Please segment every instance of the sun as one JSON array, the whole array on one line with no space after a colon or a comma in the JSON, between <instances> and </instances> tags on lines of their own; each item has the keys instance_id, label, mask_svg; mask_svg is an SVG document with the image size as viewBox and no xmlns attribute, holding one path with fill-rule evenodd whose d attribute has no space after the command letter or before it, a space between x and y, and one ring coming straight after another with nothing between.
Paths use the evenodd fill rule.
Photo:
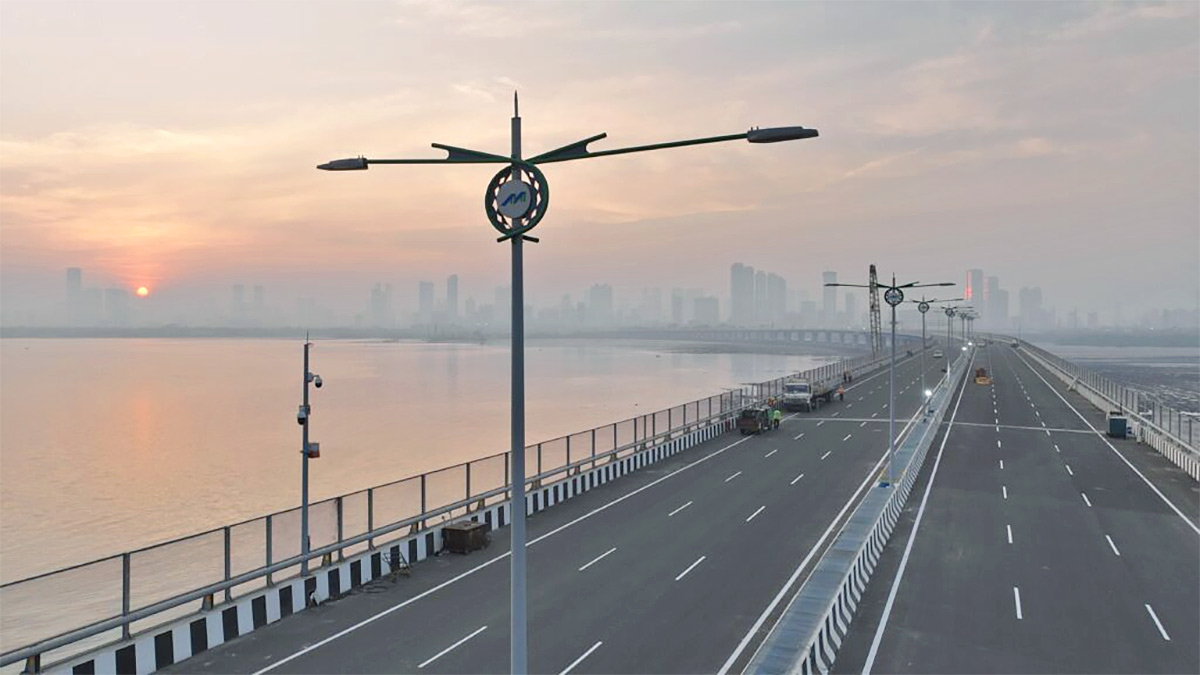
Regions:
<instances>
[{"instance_id":1,"label":"sun","mask_svg":"<svg viewBox=\"0 0 1200 675\"><path fill-rule=\"evenodd\" d=\"M143 298L149 296L149 289L145 286L139 286L136 291L136 295Z\"/></svg>"}]
</instances>

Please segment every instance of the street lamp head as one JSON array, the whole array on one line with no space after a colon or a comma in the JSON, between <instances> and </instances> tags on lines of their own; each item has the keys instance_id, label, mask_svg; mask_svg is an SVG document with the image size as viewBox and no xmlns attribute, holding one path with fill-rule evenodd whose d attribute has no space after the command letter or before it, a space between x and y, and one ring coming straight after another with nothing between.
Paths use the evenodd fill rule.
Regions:
<instances>
[{"instance_id":1,"label":"street lamp head","mask_svg":"<svg viewBox=\"0 0 1200 675\"><path fill-rule=\"evenodd\" d=\"M812 138L819 136L818 130L799 126L790 126L791 127L755 128L749 130L746 135L748 142L753 143L771 143Z\"/></svg>"},{"instance_id":2,"label":"street lamp head","mask_svg":"<svg viewBox=\"0 0 1200 675\"><path fill-rule=\"evenodd\" d=\"M321 170L333 171L364 170L368 170L368 160L364 157L356 157L358 158L339 159L318 165L317 168Z\"/></svg>"}]
</instances>

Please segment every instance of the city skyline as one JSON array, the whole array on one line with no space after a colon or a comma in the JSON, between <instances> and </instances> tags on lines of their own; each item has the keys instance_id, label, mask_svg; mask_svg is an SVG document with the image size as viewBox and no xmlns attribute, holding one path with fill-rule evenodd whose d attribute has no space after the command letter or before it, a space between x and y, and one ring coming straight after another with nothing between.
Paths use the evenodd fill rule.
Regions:
<instances>
[{"instance_id":1,"label":"city skyline","mask_svg":"<svg viewBox=\"0 0 1200 675\"><path fill-rule=\"evenodd\" d=\"M313 166L334 157L366 154L436 157L431 141L504 151L513 90L521 90L525 143L531 152L607 131L606 147L742 131L753 125L801 124L821 129L820 139L768 147L733 144L547 168L556 200L527 256L528 289L534 298L608 279L619 294L644 287L725 288L727 264L740 258L792 281L812 267L856 279L869 261L906 279L961 279L961 269L974 265L1003 280L1036 274L1054 304L1103 317L1147 304L1191 310L1196 306L1200 163L1197 8L1194 4L769 4L748 13L731 4L639 7L618 3L544 5L538 8L538 41L512 41L523 31L486 4L359 2L351 12L334 3L210 3L6 3L0 6L0 56L6 65L0 141L0 306L21 314L61 300L61 269L81 266L96 285L203 303L239 278L329 306L361 306L364 289L390 282L401 302L415 280L441 278L450 267L485 289L504 280L508 264L478 205L487 176L471 166L437 172L415 167L347 174L318 173ZM511 49L516 69L486 57L496 48ZM272 50L229 51L227 44L260 45L266 39ZM1153 276L1132 261L1133 251L1156 269Z\"/></svg>"},{"instance_id":2,"label":"city skyline","mask_svg":"<svg viewBox=\"0 0 1200 675\"><path fill-rule=\"evenodd\" d=\"M508 330L508 286L492 286L490 304L467 293L459 310L459 274L449 274L440 293L434 281L418 281L409 303L391 282L374 282L361 308L337 310L306 296L268 300L264 284L232 283L227 302L212 301L189 314L159 302L158 297L141 297L125 289L90 285L82 267L67 267L63 301L40 314L5 312L5 325L53 327L148 327L177 326L241 328L326 327L401 329L432 327ZM730 265L730 294L726 296L702 288L650 287L619 294L609 282L597 282L554 299L527 298L527 323L536 329L582 330L621 327L679 326L787 327L865 330L870 318L857 305L866 288L839 293L825 284L838 282L837 272L821 271L819 285L808 287L738 262ZM1114 307L1112 321L1102 321L1099 313L1045 304L1041 286L1020 286L1015 307L996 276L976 267L966 270L961 290L908 298L960 297L977 312L979 329L1034 332L1110 328L1192 328L1200 323L1200 312L1184 308L1144 308L1123 315L1121 306ZM918 319L915 308L905 306L898 313L900 323L907 326Z\"/></svg>"}]
</instances>

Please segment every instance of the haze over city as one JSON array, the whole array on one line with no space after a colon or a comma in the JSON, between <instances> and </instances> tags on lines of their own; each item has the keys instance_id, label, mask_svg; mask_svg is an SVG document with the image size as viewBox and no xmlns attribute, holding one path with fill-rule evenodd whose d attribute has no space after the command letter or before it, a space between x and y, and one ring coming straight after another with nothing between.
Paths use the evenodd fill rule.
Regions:
<instances>
[{"instance_id":1,"label":"haze over city","mask_svg":"<svg viewBox=\"0 0 1200 675\"><path fill-rule=\"evenodd\" d=\"M377 167L365 173L326 174L314 165L337 157L441 157L430 141L505 153L513 91L520 91L526 148L535 153L604 131L596 149L794 124L820 128L820 138L768 147L734 143L546 167L555 200L527 257L527 299L541 309L583 302L596 284L611 284L618 314L655 301L669 323L673 288L696 295L718 299L720 321L730 320L730 265L741 262L788 280L785 314L822 301L820 273L834 270L843 282L865 283L868 262L901 280L954 281L963 293L967 268L1000 278L1016 318L1020 288L1039 287L1058 321L1135 324L1150 310L1197 310L1200 162L1197 9L1196 4L594 3L513 5L421 2L293 3L5 2L0 8L0 58L4 63L0 137L0 297L5 324L58 325L68 317L65 269L83 269L81 288L122 289L148 322L228 323L238 284L251 308L258 285L278 319L302 323L304 302L326 309L331 323L372 323L371 289L391 287L394 322L421 311L420 281L433 282L443 303L447 276L458 274L460 304L494 305L496 287L506 284L508 260L479 207L488 167Z\"/></svg>"}]
</instances>

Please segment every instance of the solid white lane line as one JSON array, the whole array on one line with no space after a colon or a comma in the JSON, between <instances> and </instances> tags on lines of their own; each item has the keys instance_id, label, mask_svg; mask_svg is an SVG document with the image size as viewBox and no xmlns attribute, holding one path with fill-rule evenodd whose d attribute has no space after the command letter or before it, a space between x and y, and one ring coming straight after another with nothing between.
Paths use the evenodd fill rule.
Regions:
<instances>
[{"instance_id":1,"label":"solid white lane line","mask_svg":"<svg viewBox=\"0 0 1200 675\"><path fill-rule=\"evenodd\" d=\"M761 506L744 521L749 522L765 509L765 505Z\"/></svg>"},{"instance_id":2,"label":"solid white lane line","mask_svg":"<svg viewBox=\"0 0 1200 675\"><path fill-rule=\"evenodd\" d=\"M853 434L848 434L843 438L843 442L844 442L850 439L852 435Z\"/></svg>"},{"instance_id":3,"label":"solid white lane line","mask_svg":"<svg viewBox=\"0 0 1200 675\"><path fill-rule=\"evenodd\" d=\"M727 478L726 478L724 482L728 482L740 475L741 475L742 471L738 471Z\"/></svg>"},{"instance_id":4,"label":"solid white lane line","mask_svg":"<svg viewBox=\"0 0 1200 675\"><path fill-rule=\"evenodd\" d=\"M1026 361L1022 355L1018 354L1018 356L1050 390L1072 409L1076 414L1110 449L1132 471L1179 517L1200 536L1200 528L1172 502L1139 470L1127 459L1071 404L1038 372Z\"/></svg>"},{"instance_id":5,"label":"solid white lane line","mask_svg":"<svg viewBox=\"0 0 1200 675\"><path fill-rule=\"evenodd\" d=\"M1015 606L1016 618L1019 620L1023 619L1023 615L1019 589L1019 588L1015 586L1013 587Z\"/></svg>"},{"instance_id":6,"label":"solid white lane line","mask_svg":"<svg viewBox=\"0 0 1200 675\"><path fill-rule=\"evenodd\" d=\"M1074 475L1072 470L1069 464L1064 464L1065 468L1068 474L1072 476Z\"/></svg>"},{"instance_id":7,"label":"solid white lane line","mask_svg":"<svg viewBox=\"0 0 1200 675\"><path fill-rule=\"evenodd\" d=\"M1081 496L1086 505L1090 508L1092 507L1092 504L1085 493L1081 493Z\"/></svg>"},{"instance_id":8,"label":"solid white lane line","mask_svg":"<svg viewBox=\"0 0 1200 675\"><path fill-rule=\"evenodd\" d=\"M1003 499L1007 500L1008 498L1007 490L1006 486L1002 486L1002 491Z\"/></svg>"},{"instance_id":9,"label":"solid white lane line","mask_svg":"<svg viewBox=\"0 0 1200 675\"><path fill-rule=\"evenodd\" d=\"M262 675L363 627L424 598L448 586L509 557L511 553L505 552L427 590L379 612L351 626L300 650L253 673L252 675ZM526 543L528 547L602 512L689 469L707 461L749 440L748 436L729 444L673 471L641 487L624 494Z\"/></svg>"},{"instance_id":10,"label":"solid white lane line","mask_svg":"<svg viewBox=\"0 0 1200 675\"><path fill-rule=\"evenodd\" d=\"M576 666L603 644L603 641L598 641L589 649L564 669L559 675L566 675Z\"/></svg>"},{"instance_id":11,"label":"solid white lane line","mask_svg":"<svg viewBox=\"0 0 1200 675\"><path fill-rule=\"evenodd\" d=\"M793 440L798 440L804 436L805 435L803 432L796 436L795 436Z\"/></svg>"},{"instance_id":12,"label":"solid white lane line","mask_svg":"<svg viewBox=\"0 0 1200 675\"><path fill-rule=\"evenodd\" d=\"M864 427L867 422L866 421L862 421L864 422L860 423L860 428Z\"/></svg>"},{"instance_id":13,"label":"solid white lane line","mask_svg":"<svg viewBox=\"0 0 1200 675\"><path fill-rule=\"evenodd\" d=\"M473 637L486 630L487 626L485 625L480 628L424 662L418 665L419 670L447 653L451 651Z\"/></svg>"},{"instance_id":14,"label":"solid white lane line","mask_svg":"<svg viewBox=\"0 0 1200 675\"><path fill-rule=\"evenodd\" d=\"M968 378L964 378L949 422L932 469L901 560L889 593L866 660L862 670L863 675L869 675L873 666L883 634L887 626L899 587L906 569L913 545L916 539L928 499L937 475L944 449L955 421Z\"/></svg>"},{"instance_id":15,"label":"solid white lane line","mask_svg":"<svg viewBox=\"0 0 1200 675\"><path fill-rule=\"evenodd\" d=\"M1170 641L1170 638L1162 624L1152 608L1149 604L1144 604L1145 607L1165 641Z\"/></svg>"},{"instance_id":16,"label":"solid white lane line","mask_svg":"<svg viewBox=\"0 0 1200 675\"><path fill-rule=\"evenodd\" d=\"M1012 544L1013 542L1012 532L1011 525L1006 525L1007 535L1008 544Z\"/></svg>"},{"instance_id":17,"label":"solid white lane line","mask_svg":"<svg viewBox=\"0 0 1200 675\"><path fill-rule=\"evenodd\" d=\"M1112 539L1110 535L1105 535L1109 545L1116 556L1122 556Z\"/></svg>"},{"instance_id":18,"label":"solid white lane line","mask_svg":"<svg viewBox=\"0 0 1200 675\"><path fill-rule=\"evenodd\" d=\"M820 458L822 460L823 460L828 457L831 453L831 451L827 451L827 452L823 454Z\"/></svg>"},{"instance_id":19,"label":"solid white lane line","mask_svg":"<svg viewBox=\"0 0 1200 675\"><path fill-rule=\"evenodd\" d=\"M591 561L584 565L577 570L581 572L594 564L617 550L615 546Z\"/></svg>"},{"instance_id":20,"label":"solid white lane line","mask_svg":"<svg viewBox=\"0 0 1200 675\"><path fill-rule=\"evenodd\" d=\"M669 513L668 516L670 517L685 509L693 503L693 501L689 501Z\"/></svg>"},{"instance_id":21,"label":"solid white lane line","mask_svg":"<svg viewBox=\"0 0 1200 675\"><path fill-rule=\"evenodd\" d=\"M796 478L791 481L790 485L794 485L795 484L804 477L804 473L800 473Z\"/></svg>"},{"instance_id":22,"label":"solid white lane line","mask_svg":"<svg viewBox=\"0 0 1200 675\"><path fill-rule=\"evenodd\" d=\"M779 450L777 449L773 449L765 455L764 454L764 458L768 458L774 454Z\"/></svg>"},{"instance_id":23,"label":"solid white lane line","mask_svg":"<svg viewBox=\"0 0 1200 675\"><path fill-rule=\"evenodd\" d=\"M1002 471L1004 467L1004 462L1001 458L1001 460L999 460L999 466Z\"/></svg>"},{"instance_id":24,"label":"solid white lane line","mask_svg":"<svg viewBox=\"0 0 1200 675\"><path fill-rule=\"evenodd\" d=\"M679 581L706 558L706 556L700 556L696 561L676 577L675 576L675 581Z\"/></svg>"}]
</instances>

